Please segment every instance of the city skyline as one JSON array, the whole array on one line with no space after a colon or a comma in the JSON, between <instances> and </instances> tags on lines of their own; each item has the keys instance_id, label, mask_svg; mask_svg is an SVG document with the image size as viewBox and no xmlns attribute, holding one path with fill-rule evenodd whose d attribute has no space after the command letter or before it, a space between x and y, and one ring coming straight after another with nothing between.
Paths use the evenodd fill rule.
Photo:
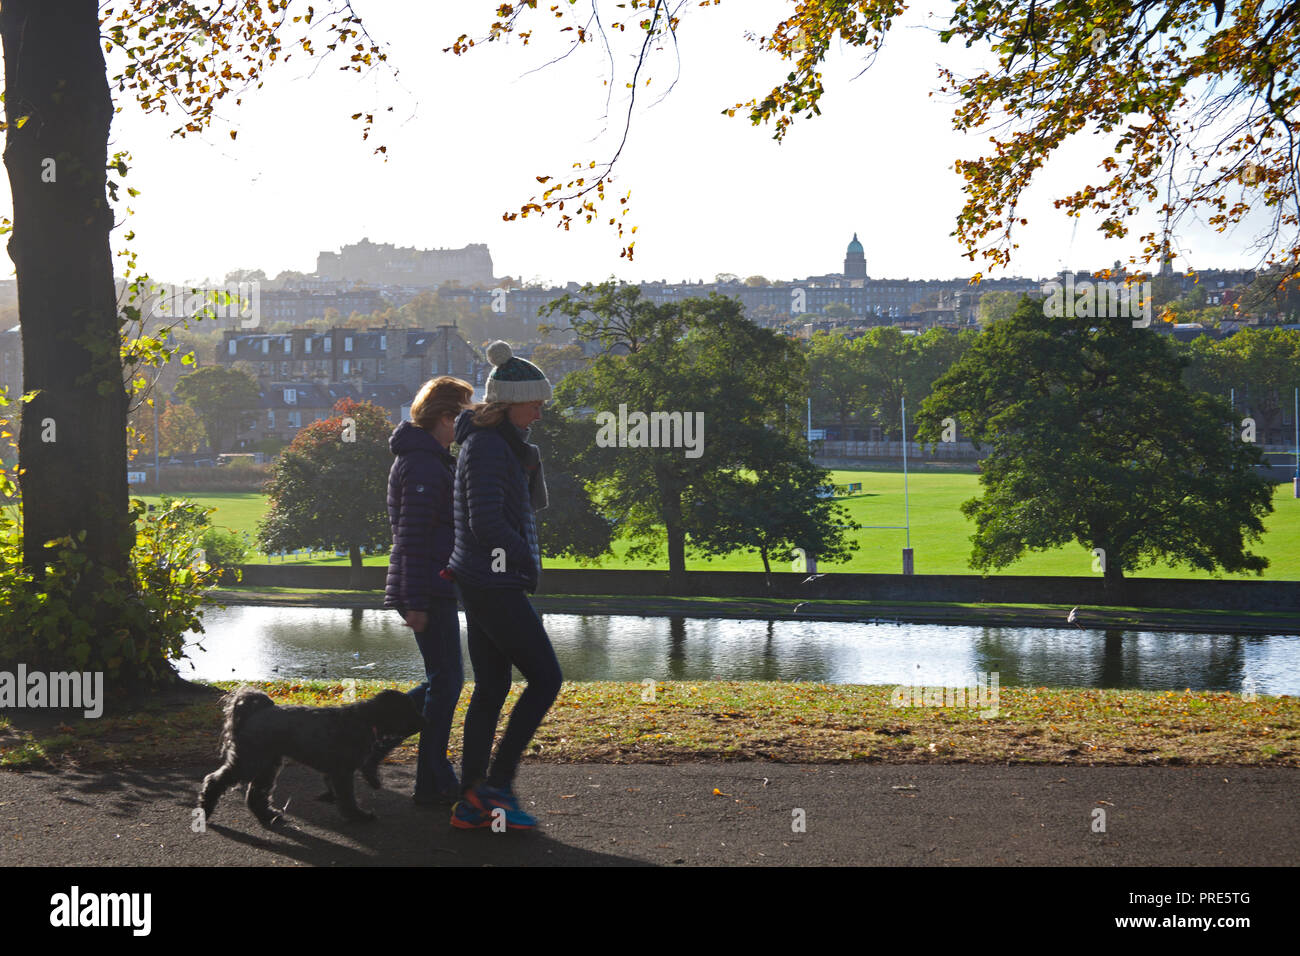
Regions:
<instances>
[{"instance_id":1,"label":"city skyline","mask_svg":"<svg viewBox=\"0 0 1300 956\"><path fill-rule=\"evenodd\" d=\"M236 106L224 100L213 128L199 137L167 139L178 115L147 116L120 95L109 148L134 154L127 184L141 193L116 205L115 253L130 229L142 271L171 281L215 280L236 269L313 272L317 254L364 238L422 249L489 245L497 274L545 283L711 279L721 272L791 280L837 270L849 238L857 232L873 279L949 279L983 270L988 277L1040 277L1127 260L1137 241L1104 241L1088 219L1081 224L1052 209L1051 199L1096 178L1095 138L1079 135L1053 159L1018 213L1030 218L1008 270L966 260L950 234L963 198L953 161L986 147L950 130L951 102L936 94L938 61L959 71L976 68L975 52L937 42L926 10L908 11L872 68L859 78L860 62L842 51L827 61L823 116L796 121L785 143L722 109L767 91L785 67L742 37L745 29L777 23L787 5L759 0L744 6L688 11L679 30L681 70L675 90L637 114L603 212L612 216L619 196L631 189L629 224L638 224L634 261L618 258L622 243L604 223L556 230L554 218L501 221L537 190L536 175L563 175L576 160L606 158L620 129L617 97L602 135L604 63L593 48L531 73L559 51L557 34L540 32L531 44L481 44L463 58L441 52L459 34L486 24L491 13L451 13L398 2L364 11L371 34L388 43L397 78L380 69L360 78L299 55L270 73L265 85ZM1235 237L1205 228L1186 232L1175 268L1254 268L1243 228ZM668 49L654 67L652 91L671 84L676 62ZM376 113L376 127L366 143L349 116L360 109ZM388 146L388 162L371 152L378 143Z\"/></svg>"},{"instance_id":2,"label":"city skyline","mask_svg":"<svg viewBox=\"0 0 1300 956\"><path fill-rule=\"evenodd\" d=\"M869 260L862 263L863 272L852 272L844 268L803 275L764 275L746 271L708 275L690 275L675 279L667 276L645 277L635 280L622 280L630 284L675 286L697 284L707 286L719 284L718 276L732 275L739 283L757 275L774 285L788 285L833 278L863 278L872 282L909 282L924 283L949 282L961 279L961 275L935 276L889 276L872 274ZM1000 280L1026 280L1046 282L1060 277L1064 272L1080 275L1114 267L1113 263L1088 264L1040 275L1001 272L983 277L982 285L996 284ZM318 270L280 270L287 273L299 272L324 284L367 286L400 285L398 280L369 280L345 274L346 270L336 265L332 271L338 275L328 275ZM368 243L378 246L395 244L375 241L367 235L354 242L345 244L337 250L322 250L321 254L334 256L336 260L350 248ZM397 246L395 251L402 252L460 254L463 248ZM562 277L544 282L546 288L560 288L589 281L594 285L604 280L578 280ZM1195 273L1236 272L1247 267L1229 267L1208 263L1196 269ZM500 272L494 268L494 280L511 279L525 281L526 277L516 273ZM451 283L465 287L487 286L486 282L471 282L454 279ZM433 289L442 283L407 283L413 287ZM274 281L281 273L263 269L267 281ZM242 271L256 271L262 267L252 263ZM217 283L224 281L222 276L209 276L210 282ZM849 243L858 242L858 234L854 233Z\"/></svg>"}]
</instances>

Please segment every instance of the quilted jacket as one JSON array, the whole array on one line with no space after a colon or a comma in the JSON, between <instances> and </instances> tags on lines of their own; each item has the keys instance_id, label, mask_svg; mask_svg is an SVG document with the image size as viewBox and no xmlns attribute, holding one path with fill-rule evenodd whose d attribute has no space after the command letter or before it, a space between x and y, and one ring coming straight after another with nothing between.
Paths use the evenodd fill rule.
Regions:
<instances>
[{"instance_id":1,"label":"quilted jacket","mask_svg":"<svg viewBox=\"0 0 1300 956\"><path fill-rule=\"evenodd\" d=\"M454 459L430 433L405 420L394 431L389 440L390 449L396 458L390 470L387 503L393 540L387 577L384 607L404 610L429 610L431 598L456 598L453 584L438 574L446 566L453 549L453 477Z\"/></svg>"},{"instance_id":2,"label":"quilted jacket","mask_svg":"<svg viewBox=\"0 0 1300 956\"><path fill-rule=\"evenodd\" d=\"M454 505L455 543L447 568L456 579L477 587L510 587L536 591L541 568L534 509L546 507L546 493L538 447L524 441L529 431L516 428L506 419L492 428L473 424L473 410L466 410L457 418L455 435L460 447L454 481Z\"/></svg>"}]
</instances>

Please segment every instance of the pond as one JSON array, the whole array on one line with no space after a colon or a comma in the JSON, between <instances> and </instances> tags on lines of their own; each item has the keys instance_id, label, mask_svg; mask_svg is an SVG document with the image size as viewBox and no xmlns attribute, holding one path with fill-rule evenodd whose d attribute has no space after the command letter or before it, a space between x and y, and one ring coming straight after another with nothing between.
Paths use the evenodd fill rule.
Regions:
<instances>
[{"instance_id":1,"label":"pond","mask_svg":"<svg viewBox=\"0 0 1300 956\"><path fill-rule=\"evenodd\" d=\"M546 614L542 616L566 679L579 681L706 680L768 680L830 683L974 686L974 675L997 672L1001 686L1039 686L1246 691L1275 695L1300 693L1300 637L1281 635L1246 635L897 624ZM183 676L205 680L344 679L349 677L408 681L422 678L422 665L410 630L393 611L243 606L205 611L205 631L179 668ZM466 679L473 679L466 652Z\"/></svg>"}]
</instances>

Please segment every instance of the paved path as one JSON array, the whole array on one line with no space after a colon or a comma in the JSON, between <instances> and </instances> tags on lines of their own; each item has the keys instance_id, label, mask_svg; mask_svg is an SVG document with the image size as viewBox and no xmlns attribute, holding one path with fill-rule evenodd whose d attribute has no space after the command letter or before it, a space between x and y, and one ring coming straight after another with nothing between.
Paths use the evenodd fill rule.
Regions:
<instances>
[{"instance_id":1,"label":"paved path","mask_svg":"<svg viewBox=\"0 0 1300 956\"><path fill-rule=\"evenodd\" d=\"M362 802L381 815L373 824L345 824L331 806L310 799L321 789L317 775L295 764L286 768L276 790L277 801L290 800L291 829L273 834L258 826L233 790L223 800L205 834L190 831L196 788L209 765L113 775L96 772L0 773L0 865L486 865L1018 865L1296 865L1300 860L1300 771L1283 769L914 765L793 765L756 762L661 765L524 764L517 786L527 808L542 820L543 831L531 834L452 830L445 811L419 810L409 801L413 765L385 765L386 790L376 793L360 784ZM1093 832L1094 808L1106 810L1105 832Z\"/></svg>"}]
</instances>

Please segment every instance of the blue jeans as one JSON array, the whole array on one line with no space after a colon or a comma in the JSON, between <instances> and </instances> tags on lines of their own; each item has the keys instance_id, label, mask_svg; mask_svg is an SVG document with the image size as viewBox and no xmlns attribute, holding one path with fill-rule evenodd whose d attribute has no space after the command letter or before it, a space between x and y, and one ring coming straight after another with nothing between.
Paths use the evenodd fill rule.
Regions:
<instances>
[{"instance_id":1,"label":"blue jeans","mask_svg":"<svg viewBox=\"0 0 1300 956\"><path fill-rule=\"evenodd\" d=\"M562 682L560 667L541 621L522 588L480 588L456 582L466 614L468 648L476 681L465 719L462 768L462 787L467 789L486 776L488 786L510 789L523 752L557 696ZM527 683L512 712L488 774L489 757L498 719L511 686L512 666L517 667Z\"/></svg>"},{"instance_id":2,"label":"blue jeans","mask_svg":"<svg viewBox=\"0 0 1300 956\"><path fill-rule=\"evenodd\" d=\"M426 630L415 635L424 663L426 680L407 692L423 713L426 722L419 741L415 788L415 798L431 798L438 794L455 794L459 788L456 774L447 754L453 716L463 685L463 669L456 598L432 598Z\"/></svg>"}]
</instances>

